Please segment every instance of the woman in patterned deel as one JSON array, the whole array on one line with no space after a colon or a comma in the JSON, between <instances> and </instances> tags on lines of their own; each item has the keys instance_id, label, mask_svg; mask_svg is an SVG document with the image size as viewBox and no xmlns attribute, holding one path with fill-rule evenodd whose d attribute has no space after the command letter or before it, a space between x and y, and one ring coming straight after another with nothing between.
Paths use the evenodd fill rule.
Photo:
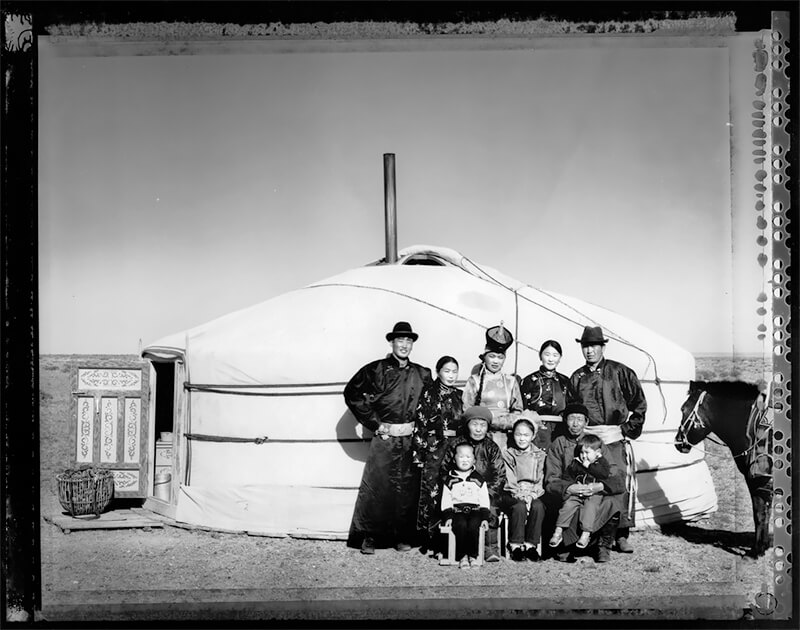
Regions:
<instances>
[{"instance_id":1,"label":"woman in patterned deel","mask_svg":"<svg viewBox=\"0 0 800 630\"><path fill-rule=\"evenodd\" d=\"M436 364L436 378L433 383L423 390L417 408L412 440L413 462L421 468L420 491L417 515L417 527L422 538L421 546L425 551L432 550L435 556L441 549L441 534L437 531L440 523L439 510L441 484L439 471L447 440L459 433L463 424L462 415L462 390L455 386L460 368L456 359L447 355L440 358Z\"/></svg>"},{"instance_id":2,"label":"woman in patterned deel","mask_svg":"<svg viewBox=\"0 0 800 630\"><path fill-rule=\"evenodd\" d=\"M543 426L537 433L534 443L538 447L546 450L552 440L558 435L558 431L562 429L560 417L567 404L574 400L569 377L557 371L558 366L562 357L562 348L558 341L550 339L542 343L539 353L541 364L539 369L523 378L520 388L524 409L533 411L542 416L559 416L558 421L548 421L544 418Z\"/></svg>"},{"instance_id":3,"label":"woman in patterned deel","mask_svg":"<svg viewBox=\"0 0 800 630\"><path fill-rule=\"evenodd\" d=\"M493 416L490 425L491 436L501 449L506 449L509 433L514 423L523 412L523 403L517 376L505 374L502 370L506 357L506 352L513 342L513 335L502 325L489 328L486 332L486 345L483 353L479 355L481 362L479 369L469 377L464 390L463 401L465 409L474 406L482 406L488 408ZM540 424L533 413L530 418L536 425Z\"/></svg>"}]
</instances>

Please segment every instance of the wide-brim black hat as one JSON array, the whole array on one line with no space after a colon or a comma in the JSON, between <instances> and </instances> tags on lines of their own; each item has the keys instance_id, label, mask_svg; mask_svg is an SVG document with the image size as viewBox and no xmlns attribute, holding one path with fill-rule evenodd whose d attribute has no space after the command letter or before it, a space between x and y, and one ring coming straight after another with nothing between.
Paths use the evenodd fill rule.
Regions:
<instances>
[{"instance_id":1,"label":"wide-brim black hat","mask_svg":"<svg viewBox=\"0 0 800 630\"><path fill-rule=\"evenodd\" d=\"M387 341L391 341L396 338L401 337L407 337L414 341L418 340L418 334L413 331L410 324L407 322L400 321L395 324L392 330L386 336Z\"/></svg>"},{"instance_id":2,"label":"wide-brim black hat","mask_svg":"<svg viewBox=\"0 0 800 630\"><path fill-rule=\"evenodd\" d=\"M575 340L583 345L605 345L609 340L605 338L601 326L590 327L592 326L586 326L580 339Z\"/></svg>"}]
</instances>

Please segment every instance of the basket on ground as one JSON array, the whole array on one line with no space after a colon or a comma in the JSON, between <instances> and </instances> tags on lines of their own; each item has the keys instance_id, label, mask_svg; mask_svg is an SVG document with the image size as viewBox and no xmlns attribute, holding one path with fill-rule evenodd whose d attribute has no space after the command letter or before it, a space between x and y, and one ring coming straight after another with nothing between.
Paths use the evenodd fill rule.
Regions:
<instances>
[{"instance_id":1,"label":"basket on ground","mask_svg":"<svg viewBox=\"0 0 800 630\"><path fill-rule=\"evenodd\" d=\"M66 470L62 473L57 475L59 501L64 509L73 517L92 515L97 518L108 506L113 496L114 484L114 478L111 471L98 468L82 468L74 470Z\"/></svg>"}]
</instances>

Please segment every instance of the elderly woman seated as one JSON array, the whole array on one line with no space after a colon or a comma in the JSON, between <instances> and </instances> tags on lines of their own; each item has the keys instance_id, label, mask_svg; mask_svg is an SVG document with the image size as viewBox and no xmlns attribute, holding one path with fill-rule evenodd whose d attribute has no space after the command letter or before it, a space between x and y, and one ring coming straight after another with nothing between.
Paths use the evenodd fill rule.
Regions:
<instances>
[{"instance_id":1,"label":"elderly woman seated","mask_svg":"<svg viewBox=\"0 0 800 630\"><path fill-rule=\"evenodd\" d=\"M497 504L499 496L506 482L506 469L500 447L487 435L492 416L491 412L487 407L473 406L465 410L463 417L466 433L449 438L440 464L440 479L446 479L453 465L457 448L461 444L469 444L473 447L475 460L474 465L476 470L486 483L490 500L490 510L489 529L486 533L486 547L483 558L488 562L500 562L500 555L498 545L498 511Z\"/></svg>"},{"instance_id":2,"label":"elderly woman seated","mask_svg":"<svg viewBox=\"0 0 800 630\"><path fill-rule=\"evenodd\" d=\"M601 496L599 503L594 501L593 522L585 524L590 536L584 536L580 547L586 546L586 538L590 547L596 545L596 562L608 562L620 514L624 510L625 472L610 458L606 445L600 445L600 454L610 465L605 479L584 483L575 481L574 471L570 469L572 463L581 456L580 439L585 433L588 413L584 405L577 403L569 403L564 410L566 433L554 439L548 450L545 465L545 483L546 497L550 508L557 510L569 496L587 497ZM551 540L558 545L556 559L565 562L575 562L574 547L581 537L580 511L575 511L571 521Z\"/></svg>"}]
</instances>

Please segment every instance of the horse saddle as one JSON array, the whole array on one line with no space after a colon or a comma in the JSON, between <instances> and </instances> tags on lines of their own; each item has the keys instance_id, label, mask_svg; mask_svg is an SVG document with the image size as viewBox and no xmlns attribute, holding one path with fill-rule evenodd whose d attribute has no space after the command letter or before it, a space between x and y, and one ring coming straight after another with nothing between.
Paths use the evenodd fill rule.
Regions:
<instances>
[{"instance_id":1,"label":"horse saddle","mask_svg":"<svg viewBox=\"0 0 800 630\"><path fill-rule=\"evenodd\" d=\"M767 400L767 396L762 394L754 401L746 429L748 439L747 462L747 468L750 478L763 477L772 477L773 411Z\"/></svg>"}]
</instances>

